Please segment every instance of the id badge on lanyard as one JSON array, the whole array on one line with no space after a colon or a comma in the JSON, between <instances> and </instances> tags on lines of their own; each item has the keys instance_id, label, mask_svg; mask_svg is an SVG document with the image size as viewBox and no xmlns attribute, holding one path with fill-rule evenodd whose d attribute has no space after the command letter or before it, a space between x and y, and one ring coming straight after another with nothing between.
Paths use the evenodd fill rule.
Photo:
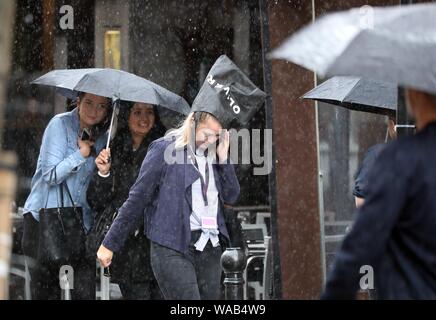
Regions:
<instances>
[{"instance_id":1,"label":"id badge on lanyard","mask_svg":"<svg viewBox=\"0 0 436 320\"><path fill-rule=\"evenodd\" d=\"M218 228L217 223L217 219L214 217L203 216L202 218L201 216L201 221L202 229L216 229Z\"/></svg>"}]
</instances>

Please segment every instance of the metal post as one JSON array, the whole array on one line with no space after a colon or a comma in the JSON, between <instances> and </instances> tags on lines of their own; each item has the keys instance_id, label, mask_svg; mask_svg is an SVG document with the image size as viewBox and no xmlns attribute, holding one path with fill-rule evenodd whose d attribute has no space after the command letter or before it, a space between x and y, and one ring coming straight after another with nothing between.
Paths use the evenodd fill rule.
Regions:
<instances>
[{"instance_id":1,"label":"metal post","mask_svg":"<svg viewBox=\"0 0 436 320\"><path fill-rule=\"evenodd\" d=\"M25 293L25 300L32 300L31 290L30 283L31 279L30 274L28 263L29 262L25 259L24 258L25 268L25 285L24 289Z\"/></svg>"},{"instance_id":2,"label":"metal post","mask_svg":"<svg viewBox=\"0 0 436 320\"><path fill-rule=\"evenodd\" d=\"M273 132L273 142L271 146L265 145L265 148L271 148L272 156L271 172L268 177L269 187L269 203L271 210L271 221L272 251L276 253L273 256L274 264L274 269L272 270L273 278L273 289L274 295L273 299L281 299L282 295L281 274L281 267L280 257L277 214L278 215L276 169L276 158L274 140L274 130ZM262 55L264 83L264 90L268 95L265 103L266 123L266 129L273 130L273 112L272 89L272 70L271 61L267 59L266 55L270 48L269 27L268 4L268 0L259 0L259 5L261 24Z\"/></svg>"},{"instance_id":3,"label":"metal post","mask_svg":"<svg viewBox=\"0 0 436 320\"><path fill-rule=\"evenodd\" d=\"M8 285L10 261L12 246L12 239L11 230L12 228L10 215L11 205L15 197L15 194L17 179L15 172L17 161L15 154L8 152L0 151L0 300L4 300L8 298L8 294L9 284Z\"/></svg>"},{"instance_id":4,"label":"metal post","mask_svg":"<svg viewBox=\"0 0 436 320\"><path fill-rule=\"evenodd\" d=\"M100 299L103 300L110 300L110 278L105 275L104 268L100 266Z\"/></svg>"},{"instance_id":5,"label":"metal post","mask_svg":"<svg viewBox=\"0 0 436 320\"><path fill-rule=\"evenodd\" d=\"M67 275L65 273L60 280L64 283L64 287L61 292L61 300L71 300L71 289L69 280Z\"/></svg>"},{"instance_id":6,"label":"metal post","mask_svg":"<svg viewBox=\"0 0 436 320\"><path fill-rule=\"evenodd\" d=\"M61 300L72 300L71 294L71 290L75 289L74 288L74 270L72 266L68 265L62 265L59 270L59 284L61 291Z\"/></svg>"},{"instance_id":7,"label":"metal post","mask_svg":"<svg viewBox=\"0 0 436 320\"><path fill-rule=\"evenodd\" d=\"M271 300L273 297L273 285L272 272L273 268L272 245L271 238L270 236L266 236L264 237L265 241L265 254L264 261L263 280L264 294L263 299L266 300Z\"/></svg>"},{"instance_id":8,"label":"metal post","mask_svg":"<svg viewBox=\"0 0 436 320\"><path fill-rule=\"evenodd\" d=\"M224 284L225 288L225 300L243 300L244 292L244 285L243 272L246 268L247 260L244 251L240 248L227 248L225 252L221 255L221 264L225 274Z\"/></svg>"},{"instance_id":9,"label":"metal post","mask_svg":"<svg viewBox=\"0 0 436 320\"><path fill-rule=\"evenodd\" d=\"M14 200L17 181L16 172L17 160L16 155L2 150L2 135L0 135L0 300L8 299L9 293L8 291L9 287L8 281L11 251L12 247L11 222L10 214L11 212L11 204ZM0 132L3 133L4 125L4 118L3 120L6 98L6 90L9 77L12 53L13 35L13 29L16 5L15 1L0 1L0 55L2 58L0 60Z\"/></svg>"}]
</instances>

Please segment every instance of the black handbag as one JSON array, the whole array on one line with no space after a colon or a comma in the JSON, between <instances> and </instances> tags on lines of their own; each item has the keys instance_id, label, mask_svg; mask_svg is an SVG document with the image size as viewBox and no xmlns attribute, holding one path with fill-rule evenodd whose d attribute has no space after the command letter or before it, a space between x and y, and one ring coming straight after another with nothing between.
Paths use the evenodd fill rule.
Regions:
<instances>
[{"instance_id":1,"label":"black handbag","mask_svg":"<svg viewBox=\"0 0 436 320\"><path fill-rule=\"evenodd\" d=\"M61 202L59 204L59 197L57 193L58 204L57 208L47 208L48 194L45 207L40 210L39 215L39 238L38 261L43 262L57 264L73 264L84 258L86 254L86 233L83 223L82 208L75 205L67 184L63 181L59 186ZM64 187L66 189L71 202L73 206L69 207L64 206L63 191ZM55 174L55 182L56 180L56 172Z\"/></svg>"},{"instance_id":2,"label":"black handbag","mask_svg":"<svg viewBox=\"0 0 436 320\"><path fill-rule=\"evenodd\" d=\"M116 216L117 216L118 210L111 205L108 205L97 217L87 237L87 249L90 254L96 255L96 254L106 235L109 230L112 223Z\"/></svg>"}]
</instances>

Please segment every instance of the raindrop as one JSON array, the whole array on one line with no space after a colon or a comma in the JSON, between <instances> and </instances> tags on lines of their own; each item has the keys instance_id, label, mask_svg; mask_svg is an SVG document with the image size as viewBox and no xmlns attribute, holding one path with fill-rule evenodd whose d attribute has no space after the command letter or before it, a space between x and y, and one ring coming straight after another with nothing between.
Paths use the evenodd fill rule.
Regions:
<instances>
[{"instance_id":1,"label":"raindrop","mask_svg":"<svg viewBox=\"0 0 436 320\"><path fill-rule=\"evenodd\" d=\"M34 19L32 14L30 13L26 15L24 19L24 21L26 24L30 24L32 23Z\"/></svg>"}]
</instances>

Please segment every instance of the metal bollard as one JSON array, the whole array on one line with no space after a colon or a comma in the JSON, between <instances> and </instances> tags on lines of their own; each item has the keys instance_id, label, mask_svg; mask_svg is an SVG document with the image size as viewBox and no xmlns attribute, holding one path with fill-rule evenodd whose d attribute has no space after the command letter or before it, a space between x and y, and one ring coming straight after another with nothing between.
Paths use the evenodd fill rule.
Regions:
<instances>
[{"instance_id":1,"label":"metal bollard","mask_svg":"<svg viewBox=\"0 0 436 320\"><path fill-rule=\"evenodd\" d=\"M105 268L104 268L100 266L100 291L101 295L100 299L103 300L110 300L110 278L106 275L105 274Z\"/></svg>"},{"instance_id":2,"label":"metal bollard","mask_svg":"<svg viewBox=\"0 0 436 320\"><path fill-rule=\"evenodd\" d=\"M61 280L62 281L65 283L64 288L62 291L61 298L61 300L71 300L71 290L68 278L67 279L67 275L64 275Z\"/></svg>"},{"instance_id":3,"label":"metal bollard","mask_svg":"<svg viewBox=\"0 0 436 320\"><path fill-rule=\"evenodd\" d=\"M74 270L72 266L68 265L64 265L60 267L59 272L59 285L61 289L61 300L71 300L71 292L74 288Z\"/></svg>"},{"instance_id":4,"label":"metal bollard","mask_svg":"<svg viewBox=\"0 0 436 320\"><path fill-rule=\"evenodd\" d=\"M69 265L64 265L60 267L59 276L59 283L61 290L61 300L71 300L71 292L74 288L74 269Z\"/></svg>"},{"instance_id":5,"label":"metal bollard","mask_svg":"<svg viewBox=\"0 0 436 320\"><path fill-rule=\"evenodd\" d=\"M241 248L227 248L225 252L221 255L221 265L224 271L225 275L224 283L225 289L225 300L243 300L244 292L244 284L243 273L246 267L247 261L246 256L244 252Z\"/></svg>"}]
</instances>

